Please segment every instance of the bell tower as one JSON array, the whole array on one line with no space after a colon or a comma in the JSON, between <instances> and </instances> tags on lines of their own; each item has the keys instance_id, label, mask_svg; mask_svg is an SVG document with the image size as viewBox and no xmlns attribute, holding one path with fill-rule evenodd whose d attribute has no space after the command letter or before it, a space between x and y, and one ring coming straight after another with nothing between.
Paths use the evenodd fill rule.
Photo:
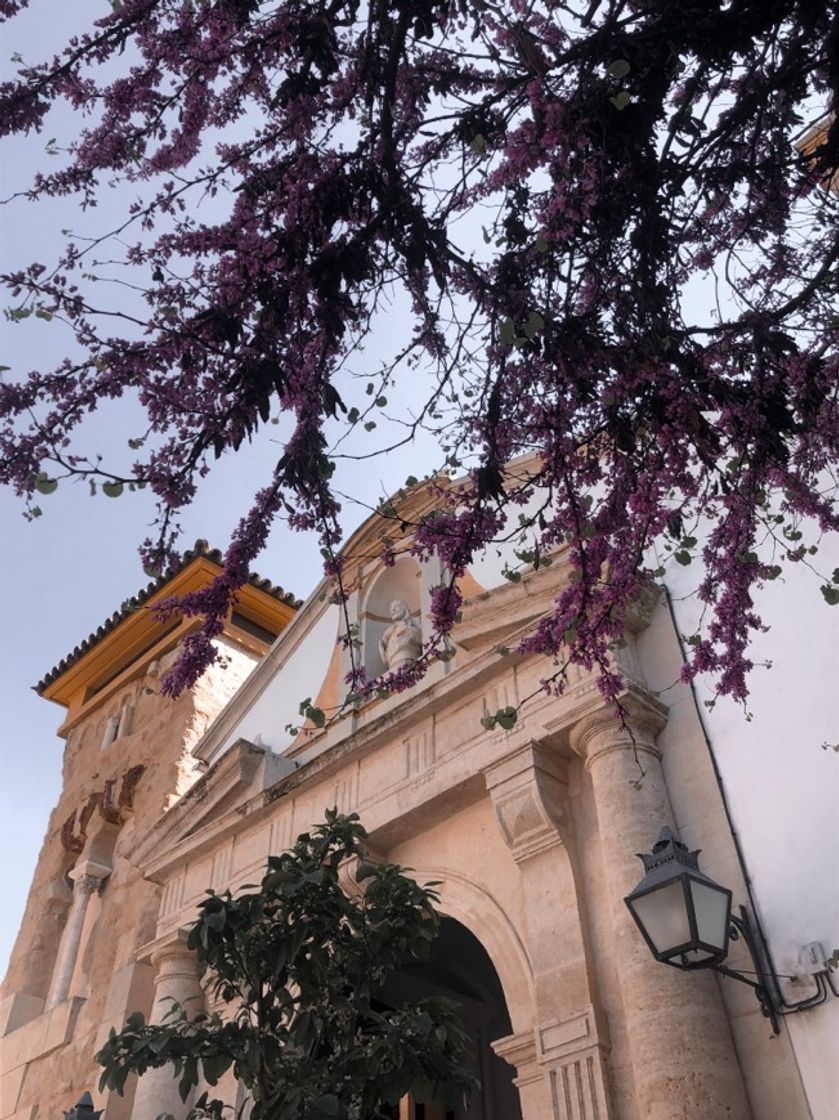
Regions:
<instances>
[{"instance_id":1,"label":"bell tower","mask_svg":"<svg viewBox=\"0 0 839 1120\"><path fill-rule=\"evenodd\" d=\"M29 1120L35 1116L58 1116L99 1080L93 1057L113 1025L119 1029L130 1010L149 1010L152 995L148 965L134 960L136 948L152 936L158 909L157 886L142 878L130 855L137 842L190 788L202 770L191 750L290 620L299 605L292 596L256 576L243 587L216 643L220 657L193 686L174 700L160 694L160 679L176 659L182 639L200 623L180 615L164 619L153 609L164 600L207 586L222 570L222 555L199 540L176 567L128 600L35 686L39 694L67 709L59 734L65 739L62 792L50 819L0 1000L0 1041L3 1073L0 1119ZM131 1096L112 1095L104 1111L105 1120L117 1120L130 1114Z\"/></svg>"}]
</instances>

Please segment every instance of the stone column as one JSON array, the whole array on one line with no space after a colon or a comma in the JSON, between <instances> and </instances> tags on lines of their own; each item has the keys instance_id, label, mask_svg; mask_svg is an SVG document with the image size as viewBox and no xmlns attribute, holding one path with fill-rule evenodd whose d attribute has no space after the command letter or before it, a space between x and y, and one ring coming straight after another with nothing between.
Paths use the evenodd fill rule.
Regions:
<instances>
[{"instance_id":1,"label":"stone column","mask_svg":"<svg viewBox=\"0 0 839 1120\"><path fill-rule=\"evenodd\" d=\"M180 931L170 937L149 947L151 964L155 968L154 999L149 1021L160 1024L171 1011L174 1000L183 1005L188 1016L193 1017L203 1008L204 994L199 982L195 953L187 948L185 934ZM186 1114L190 1102L182 1103L178 1091L178 1081L171 1066L148 1070L138 1079L131 1116L135 1120L152 1120L162 1114L170 1113L177 1118Z\"/></svg>"},{"instance_id":2,"label":"stone column","mask_svg":"<svg viewBox=\"0 0 839 1120\"><path fill-rule=\"evenodd\" d=\"M572 729L571 744L584 759L593 788L611 915L611 941L620 981L638 1113L645 1120L708 1120L722 1116L729 1120L747 1120L751 1113L716 978L709 973L686 973L655 961L622 900L640 880L643 869L635 854L649 850L662 825L675 826L655 738L665 722L664 709L654 698L640 695L624 698L630 713L624 726L609 709L585 717Z\"/></svg>"},{"instance_id":3,"label":"stone column","mask_svg":"<svg viewBox=\"0 0 839 1120\"><path fill-rule=\"evenodd\" d=\"M484 771L496 821L517 865L525 912L526 944L533 975L535 1012L534 1030L495 1041L494 1051L515 1067L524 1120L609 1120L611 1114L604 1071L605 1033L594 1006L599 1002L592 991L593 976L583 935L580 902L568 843L572 838L565 808L565 780L560 760L531 741Z\"/></svg>"},{"instance_id":4,"label":"stone column","mask_svg":"<svg viewBox=\"0 0 839 1120\"><path fill-rule=\"evenodd\" d=\"M73 898L59 948L59 954L46 1005L48 1010L65 1001L70 993L70 987L77 960L90 898L99 890L104 880L111 872L111 868L91 860L84 860L69 873L73 884Z\"/></svg>"}]
</instances>

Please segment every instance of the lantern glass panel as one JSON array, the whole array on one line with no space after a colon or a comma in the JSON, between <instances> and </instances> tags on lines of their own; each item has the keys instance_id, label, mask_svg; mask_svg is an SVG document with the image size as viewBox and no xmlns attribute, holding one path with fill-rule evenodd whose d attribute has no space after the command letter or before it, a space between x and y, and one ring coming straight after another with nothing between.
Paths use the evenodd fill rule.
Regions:
<instances>
[{"instance_id":1,"label":"lantern glass panel","mask_svg":"<svg viewBox=\"0 0 839 1120\"><path fill-rule=\"evenodd\" d=\"M725 948L727 941L727 931L729 922L730 900L729 892L708 883L702 883L690 877L689 882L695 910L698 940L721 951Z\"/></svg>"},{"instance_id":2,"label":"lantern glass panel","mask_svg":"<svg viewBox=\"0 0 839 1120\"><path fill-rule=\"evenodd\" d=\"M687 907L681 879L677 879L631 900L630 904L648 937L654 945L657 953L665 954L672 949L691 941L691 935Z\"/></svg>"}]
</instances>

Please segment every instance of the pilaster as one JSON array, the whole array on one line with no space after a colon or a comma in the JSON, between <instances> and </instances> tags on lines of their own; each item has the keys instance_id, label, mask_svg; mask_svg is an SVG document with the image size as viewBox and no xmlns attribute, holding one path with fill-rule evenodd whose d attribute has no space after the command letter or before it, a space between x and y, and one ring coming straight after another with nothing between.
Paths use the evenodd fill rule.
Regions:
<instances>
[{"instance_id":1,"label":"pilaster","mask_svg":"<svg viewBox=\"0 0 839 1120\"><path fill-rule=\"evenodd\" d=\"M484 771L496 821L517 865L524 902L527 945L534 978L536 1013L533 1031L511 1036L494 1044L495 1052L516 1067L524 1120L608 1120L610 1113L604 1066L607 1047L605 1033L595 1014L591 972L587 958L580 913L581 897L576 888L572 858L573 837L566 805L566 782L561 759L535 742L527 743Z\"/></svg>"}]
</instances>

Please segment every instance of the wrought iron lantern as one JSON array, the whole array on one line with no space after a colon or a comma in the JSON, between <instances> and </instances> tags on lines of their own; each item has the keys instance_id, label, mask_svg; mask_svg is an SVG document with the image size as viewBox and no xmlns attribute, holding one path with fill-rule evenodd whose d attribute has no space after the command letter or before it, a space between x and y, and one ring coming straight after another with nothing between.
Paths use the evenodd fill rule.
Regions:
<instances>
[{"instance_id":1,"label":"wrought iron lantern","mask_svg":"<svg viewBox=\"0 0 839 1120\"><path fill-rule=\"evenodd\" d=\"M698 868L698 851L691 852L669 828L664 827L649 854L638 854L644 863L645 876L625 901L648 946L657 960L684 970L709 968L749 986L757 998L763 1013L771 1021L774 1033L779 1033L779 1016L811 1009L825 1002L830 992L839 996L820 945L814 941L805 946L819 966L808 971L816 991L797 1001L790 1001L784 995L771 953L758 920L751 920L745 907L739 905L737 914L731 913L732 892L716 883ZM748 953L754 968L748 975L722 964L728 954L730 941L740 942Z\"/></svg>"},{"instance_id":2,"label":"wrought iron lantern","mask_svg":"<svg viewBox=\"0 0 839 1120\"><path fill-rule=\"evenodd\" d=\"M698 851L692 852L665 826L649 854L640 854L646 875L625 901L644 938L657 960L684 969L704 968L721 962L727 956L731 916L732 891L719 885L698 869Z\"/></svg>"}]
</instances>

